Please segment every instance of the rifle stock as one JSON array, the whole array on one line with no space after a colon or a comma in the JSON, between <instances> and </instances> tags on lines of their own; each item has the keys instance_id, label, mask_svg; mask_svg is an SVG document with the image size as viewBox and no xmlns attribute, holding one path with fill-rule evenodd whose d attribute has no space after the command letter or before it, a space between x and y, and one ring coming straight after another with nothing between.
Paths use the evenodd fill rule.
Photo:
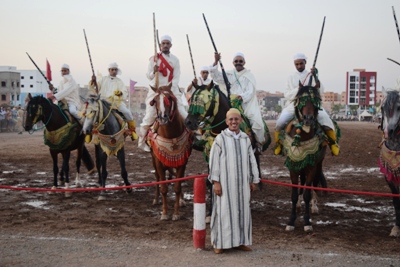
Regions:
<instances>
[{"instance_id":1,"label":"rifle stock","mask_svg":"<svg viewBox=\"0 0 400 267\"><path fill-rule=\"evenodd\" d=\"M231 86L229 81L222 63L220 59L219 62L221 69L222 74L227 91L228 95L228 99L230 99L230 90ZM204 13L203 14L203 18L209 34L212 44L214 48L215 53L219 54L217 49L214 41L210 30L206 19Z\"/></svg>"}]
</instances>

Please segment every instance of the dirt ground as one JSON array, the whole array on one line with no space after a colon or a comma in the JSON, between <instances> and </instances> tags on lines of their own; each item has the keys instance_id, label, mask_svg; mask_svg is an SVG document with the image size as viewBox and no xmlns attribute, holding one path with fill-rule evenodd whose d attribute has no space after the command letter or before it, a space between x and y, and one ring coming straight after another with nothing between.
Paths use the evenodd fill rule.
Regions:
<instances>
[{"instance_id":1,"label":"dirt ground","mask_svg":"<svg viewBox=\"0 0 400 267\"><path fill-rule=\"evenodd\" d=\"M159 221L161 206L152 206L154 187L137 188L130 194L120 191L109 191L106 201L97 201L98 192L75 193L68 199L61 193L50 194L42 192L17 191L0 189L0 266L153 266L157 265L170 266L387 266L400 266L400 239L388 237L394 223L394 211L391 198L333 193L318 196L320 214L312 216L314 232L307 235L303 230L302 213L298 217L295 232L286 232L285 227L290 214L290 187L264 184L263 190L254 192L252 203L253 235L253 252L229 251L217 256L212 252L208 230L205 250L194 250L192 243L193 213L193 180L183 183L187 205L181 209L182 220L176 221ZM381 134L376 123L358 122L339 122L342 132L340 157L326 156L324 168L329 188L391 193L377 167ZM43 132L39 131L33 134L0 133L0 185L46 188L52 187L52 163L48 149L43 143ZM137 143L127 140L126 145L126 159L129 179L132 184L155 181L150 154L137 149ZM262 178L276 181L289 182L289 173L283 165L284 157L274 156L271 147L261 157ZM187 166L187 175L206 173L207 167L200 152L193 151ZM107 184L111 186L122 185L117 160L111 157L108 164L109 174ZM97 175L88 175L82 167L82 177L88 187L95 187ZM75 151L70 161L71 179L75 177ZM170 192L169 205L171 214L173 197ZM273 129L274 121L268 121L269 128ZM89 149L93 156L93 146L89 145Z\"/></svg>"}]
</instances>

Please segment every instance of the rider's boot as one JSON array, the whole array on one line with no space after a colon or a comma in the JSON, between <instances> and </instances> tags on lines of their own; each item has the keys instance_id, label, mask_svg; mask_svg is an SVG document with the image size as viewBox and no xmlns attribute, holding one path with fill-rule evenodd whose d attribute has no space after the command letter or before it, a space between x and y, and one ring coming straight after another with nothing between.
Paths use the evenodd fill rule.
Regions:
<instances>
[{"instance_id":1,"label":"rider's boot","mask_svg":"<svg viewBox=\"0 0 400 267\"><path fill-rule=\"evenodd\" d=\"M85 141L86 143L90 143L92 139L92 135L91 134L87 134L86 136L85 134Z\"/></svg>"},{"instance_id":2,"label":"rider's boot","mask_svg":"<svg viewBox=\"0 0 400 267\"><path fill-rule=\"evenodd\" d=\"M334 130L328 129L330 130L325 130L326 135L331 139L330 146L331 151L334 156L338 156L340 152L340 149L337 143L336 142L336 134Z\"/></svg>"},{"instance_id":3,"label":"rider's boot","mask_svg":"<svg viewBox=\"0 0 400 267\"><path fill-rule=\"evenodd\" d=\"M135 120L130 120L132 121L127 121L128 125L128 128L131 132L131 138L132 140L136 140L138 139L138 135L136 133L136 125Z\"/></svg>"},{"instance_id":4,"label":"rider's boot","mask_svg":"<svg viewBox=\"0 0 400 267\"><path fill-rule=\"evenodd\" d=\"M282 146L280 142L279 141L279 136L280 132L278 131L273 132L276 134L274 134L275 138L275 147L274 154L277 155L281 154L282 148Z\"/></svg>"}]
</instances>

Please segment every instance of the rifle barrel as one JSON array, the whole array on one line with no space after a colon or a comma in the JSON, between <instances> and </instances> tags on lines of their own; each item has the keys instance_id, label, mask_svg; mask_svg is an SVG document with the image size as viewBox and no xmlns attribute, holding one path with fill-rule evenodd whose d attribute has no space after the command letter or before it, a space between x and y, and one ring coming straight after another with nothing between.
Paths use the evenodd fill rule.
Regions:
<instances>
[{"instance_id":1,"label":"rifle barrel","mask_svg":"<svg viewBox=\"0 0 400 267\"><path fill-rule=\"evenodd\" d=\"M194 62L191 50L191 48L189 40L188 34L186 34L188 44L190 56L192 64L193 71L194 75L194 78L196 78L196 73L195 69Z\"/></svg>"},{"instance_id":2,"label":"rifle barrel","mask_svg":"<svg viewBox=\"0 0 400 267\"><path fill-rule=\"evenodd\" d=\"M51 85L51 83L43 73L32 58L30 56L27 52L26 53L31 61L34 65L44 78L48 84L49 85Z\"/></svg>"},{"instance_id":3,"label":"rifle barrel","mask_svg":"<svg viewBox=\"0 0 400 267\"><path fill-rule=\"evenodd\" d=\"M398 24L396 16L394 7L392 5L393 14L394 18L397 31L399 40L400 43L400 33Z\"/></svg>"}]
</instances>

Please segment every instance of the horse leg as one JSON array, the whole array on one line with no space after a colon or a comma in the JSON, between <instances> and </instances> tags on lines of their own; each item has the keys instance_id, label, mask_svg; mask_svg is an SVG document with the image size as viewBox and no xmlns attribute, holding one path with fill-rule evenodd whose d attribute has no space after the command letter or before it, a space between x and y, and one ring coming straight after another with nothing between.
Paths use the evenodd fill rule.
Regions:
<instances>
[{"instance_id":1,"label":"horse leg","mask_svg":"<svg viewBox=\"0 0 400 267\"><path fill-rule=\"evenodd\" d=\"M160 192L160 187L157 183L157 185L155 185L155 195L153 201L153 205L157 205L159 204ZM156 182L159 182L160 180L159 174L158 173L156 164L155 160L155 156L152 157L153 165L155 170L155 174Z\"/></svg>"},{"instance_id":2,"label":"horse leg","mask_svg":"<svg viewBox=\"0 0 400 267\"><path fill-rule=\"evenodd\" d=\"M121 170L121 175L123 179L125 186L127 186L131 185L128 180L128 174L126 169L125 160L125 156L124 147L122 147L117 153L117 157L119 161ZM132 192L132 188L128 188L127 187L126 192L130 193Z\"/></svg>"},{"instance_id":3,"label":"horse leg","mask_svg":"<svg viewBox=\"0 0 400 267\"><path fill-rule=\"evenodd\" d=\"M396 237L400 237L400 198L398 197L393 197L393 204L395 211L395 219L396 217L395 225L392 229L390 235L388 236ZM391 190L392 194L399 194L399 186L394 184L393 182L390 182L386 180Z\"/></svg>"},{"instance_id":4,"label":"horse leg","mask_svg":"<svg viewBox=\"0 0 400 267\"><path fill-rule=\"evenodd\" d=\"M168 184L161 184L160 186L160 190L162 197L162 211L161 220L168 220L169 218L167 213L168 211L168 203L167 198L168 188ZM165 171L162 167L160 163L159 163L156 169L156 172L158 172L160 182L161 181L165 181Z\"/></svg>"},{"instance_id":5,"label":"horse leg","mask_svg":"<svg viewBox=\"0 0 400 267\"><path fill-rule=\"evenodd\" d=\"M98 184L100 188L102 186L101 171L102 170L101 165L101 156L102 150L101 150L99 145L96 145L95 148L96 167L98 175Z\"/></svg>"},{"instance_id":6,"label":"horse leg","mask_svg":"<svg viewBox=\"0 0 400 267\"><path fill-rule=\"evenodd\" d=\"M57 176L58 178L58 153L56 151L52 150L50 150L51 155L53 162L53 185L52 189L56 189L58 185Z\"/></svg>"},{"instance_id":7,"label":"horse leg","mask_svg":"<svg viewBox=\"0 0 400 267\"><path fill-rule=\"evenodd\" d=\"M313 228L310 221L310 209L311 193L312 195L311 189L305 189L304 192L303 197L305 205L304 220L304 231L307 232L312 232L313 230ZM316 169L315 168L308 171L307 170L306 179L306 186L311 186L315 176L315 171Z\"/></svg>"},{"instance_id":8,"label":"horse leg","mask_svg":"<svg viewBox=\"0 0 400 267\"><path fill-rule=\"evenodd\" d=\"M180 202L182 193L181 186L181 182L176 182L174 185L174 190L176 195L175 197L174 212L172 218L173 221L179 220L180 218L179 210L180 206ZM176 178L179 178L184 177L185 169L185 165L178 167L176 173Z\"/></svg>"},{"instance_id":9,"label":"horse leg","mask_svg":"<svg viewBox=\"0 0 400 267\"><path fill-rule=\"evenodd\" d=\"M256 161L259 174L260 178L261 176L260 160L260 154L258 153L253 154L255 155L255 157ZM261 182L259 182L258 185L260 191L262 191L263 187L263 183Z\"/></svg>"},{"instance_id":10,"label":"horse leg","mask_svg":"<svg viewBox=\"0 0 400 267\"><path fill-rule=\"evenodd\" d=\"M304 191L304 190L305 189L301 188L297 191L299 192L298 196L299 194L298 200L296 204L296 207L298 214L301 210L302 198L299 196L302 196ZM300 174L300 184L303 186L305 184L306 176L304 171L301 171Z\"/></svg>"},{"instance_id":11,"label":"horse leg","mask_svg":"<svg viewBox=\"0 0 400 267\"><path fill-rule=\"evenodd\" d=\"M82 187L82 182L80 180L80 169L82 157L83 152L82 148L84 147L81 147L77 149L77 158L75 164L76 168L76 172L75 183L76 187Z\"/></svg>"},{"instance_id":12,"label":"horse leg","mask_svg":"<svg viewBox=\"0 0 400 267\"><path fill-rule=\"evenodd\" d=\"M67 150L62 153L63 157L63 164L62 169L64 170L65 176L65 189L68 189L69 187L69 182L70 184L69 177L69 164L70 154L70 150ZM72 196L72 192L65 192L65 197L70 197Z\"/></svg>"},{"instance_id":13,"label":"horse leg","mask_svg":"<svg viewBox=\"0 0 400 267\"><path fill-rule=\"evenodd\" d=\"M291 196L292 204L291 215L288 223L285 230L288 231L294 231L296 218L296 211L297 207L296 207L298 199L298 188L294 187L292 187L292 191ZM293 171L290 171L290 175L292 184L297 185L298 185L298 178L299 174Z\"/></svg>"},{"instance_id":14,"label":"horse leg","mask_svg":"<svg viewBox=\"0 0 400 267\"><path fill-rule=\"evenodd\" d=\"M108 157L106 153L105 153L100 149L99 148L100 156L99 154L100 159L101 169L101 187L105 188L106 183L106 179L108 175L107 168L106 170L107 159ZM104 200L106 199L105 194L106 194L105 191L101 191L98 199L99 201Z\"/></svg>"}]
</instances>

